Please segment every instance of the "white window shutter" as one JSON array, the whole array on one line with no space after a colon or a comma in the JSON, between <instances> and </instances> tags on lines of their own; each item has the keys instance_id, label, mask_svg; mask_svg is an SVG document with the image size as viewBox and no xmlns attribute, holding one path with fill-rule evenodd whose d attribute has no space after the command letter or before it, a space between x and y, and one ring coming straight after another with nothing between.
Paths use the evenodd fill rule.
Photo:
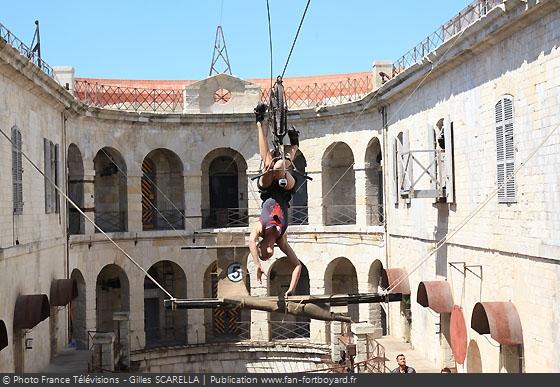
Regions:
<instances>
[{"instance_id":1,"label":"white window shutter","mask_svg":"<svg viewBox=\"0 0 560 387\"><path fill-rule=\"evenodd\" d=\"M402 157L403 169L404 171L403 176L403 186L402 184L403 189L409 191L412 187L413 177L412 168L413 164L411 156L409 152L411 148L410 149L410 145L409 130L407 129L403 131Z\"/></svg>"},{"instance_id":2,"label":"white window shutter","mask_svg":"<svg viewBox=\"0 0 560 387\"><path fill-rule=\"evenodd\" d=\"M428 123L427 126L427 138L428 144L427 149L431 151L428 154L428 167L427 169L430 175L429 177L430 181L430 189L436 190L437 186L436 165L435 161L436 157L435 151L436 149L434 127Z\"/></svg>"},{"instance_id":3,"label":"white window shutter","mask_svg":"<svg viewBox=\"0 0 560 387\"><path fill-rule=\"evenodd\" d=\"M392 187L393 185L393 194L394 204L398 206L399 192L400 188L399 187L399 154L398 139L394 139L393 146L393 169L392 174L393 182Z\"/></svg>"},{"instance_id":4,"label":"white window shutter","mask_svg":"<svg viewBox=\"0 0 560 387\"><path fill-rule=\"evenodd\" d=\"M497 183L500 188L498 192L498 201L501 203L511 203L516 202L516 189L515 176L512 175L515 169L515 153L513 111L513 100L511 96L504 96L495 106L496 130L497 173Z\"/></svg>"},{"instance_id":5,"label":"white window shutter","mask_svg":"<svg viewBox=\"0 0 560 387\"><path fill-rule=\"evenodd\" d=\"M454 175L454 162L453 158L454 154L454 141L453 124L448 115L444 121L444 126L445 156L444 165L445 163L445 171L446 199L446 203L455 203Z\"/></svg>"},{"instance_id":6,"label":"white window shutter","mask_svg":"<svg viewBox=\"0 0 560 387\"><path fill-rule=\"evenodd\" d=\"M12 188L13 214L19 215L23 213L23 203L22 180L22 154L21 156L22 146L21 133L17 126L13 126L11 134L12 146Z\"/></svg>"}]
</instances>

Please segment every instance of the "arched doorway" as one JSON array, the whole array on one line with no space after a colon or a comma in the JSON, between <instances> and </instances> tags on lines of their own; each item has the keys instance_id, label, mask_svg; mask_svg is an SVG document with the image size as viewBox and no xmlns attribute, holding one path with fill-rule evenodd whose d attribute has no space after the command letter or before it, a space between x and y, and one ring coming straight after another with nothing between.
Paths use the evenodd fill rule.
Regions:
<instances>
[{"instance_id":1,"label":"arched doorway","mask_svg":"<svg viewBox=\"0 0 560 387\"><path fill-rule=\"evenodd\" d=\"M387 304L377 303L369 304L369 321L381 335L387 335L387 315L384 306ZM383 266L380 260L375 260L370 267L368 274L368 293L379 293L381 290L380 285L381 285Z\"/></svg>"},{"instance_id":2,"label":"arched doorway","mask_svg":"<svg viewBox=\"0 0 560 387\"><path fill-rule=\"evenodd\" d=\"M87 343L88 339L87 335L86 316L86 287L84 277L78 269L74 269L71 274L71 278L77 282L78 293L77 297L72 300L70 304L70 341L75 343L77 349L87 349Z\"/></svg>"},{"instance_id":3,"label":"arched doorway","mask_svg":"<svg viewBox=\"0 0 560 387\"><path fill-rule=\"evenodd\" d=\"M309 181L299 174L297 173L293 175L296 179L296 188L293 195L289 211L289 221L291 225L308 225L308 199L307 182ZM298 172L305 176L307 163L303 154L298 149L294 161L294 165Z\"/></svg>"},{"instance_id":4,"label":"arched doorway","mask_svg":"<svg viewBox=\"0 0 560 387\"><path fill-rule=\"evenodd\" d=\"M356 224L356 193L355 186L354 157L351 149L346 143L340 142L336 142L327 148L323 156L322 163L322 190L323 212L323 221L325 225L345 225Z\"/></svg>"},{"instance_id":5,"label":"arched doorway","mask_svg":"<svg viewBox=\"0 0 560 387\"><path fill-rule=\"evenodd\" d=\"M209 153L204 159L202 165L202 212L203 228L216 227L246 227L248 223L247 200L247 166L245 161L239 153L229 148L220 148Z\"/></svg>"},{"instance_id":6,"label":"arched doorway","mask_svg":"<svg viewBox=\"0 0 560 387\"><path fill-rule=\"evenodd\" d=\"M144 314L146 343L146 347L157 347L177 345L183 345L187 343L187 310L172 310L164 308L164 300L169 297L151 280L145 275L144 284ZM187 290L186 277L184 272L176 263L166 260L158 262L151 267L148 272L158 283L175 297L180 298L187 298Z\"/></svg>"},{"instance_id":7,"label":"arched doorway","mask_svg":"<svg viewBox=\"0 0 560 387\"><path fill-rule=\"evenodd\" d=\"M370 141L366 150L365 162L366 186L366 207L367 225L379 225L383 224L383 182L382 159L382 154L379 139L376 137Z\"/></svg>"},{"instance_id":8,"label":"arched doorway","mask_svg":"<svg viewBox=\"0 0 560 387\"><path fill-rule=\"evenodd\" d=\"M250 335L250 310L244 310L240 308L225 308L220 307L212 309L205 309L206 342L227 341L236 341L249 339ZM208 298L216 298L218 294L218 269L217 262L213 262L207 269L204 278L204 295ZM246 281L250 281L247 275Z\"/></svg>"},{"instance_id":9,"label":"arched doorway","mask_svg":"<svg viewBox=\"0 0 560 387\"><path fill-rule=\"evenodd\" d=\"M310 338L310 319L304 316L297 316L281 313L269 313L269 323L271 339L276 340L302 338ZM289 287L294 266L290 262L286 256L277 260L270 269L269 274L269 295L274 296L283 295ZM303 263L299 281L295 291L295 295L310 295L310 283L308 269Z\"/></svg>"},{"instance_id":10,"label":"arched doorway","mask_svg":"<svg viewBox=\"0 0 560 387\"><path fill-rule=\"evenodd\" d=\"M94 189L95 220L99 227L106 232L127 231L127 171L125 162L120 153L113 148L105 147L100 150L94 159L95 176Z\"/></svg>"},{"instance_id":11,"label":"arched doorway","mask_svg":"<svg viewBox=\"0 0 560 387\"><path fill-rule=\"evenodd\" d=\"M73 202L80 208L84 208L84 169L82 156L78 147L74 144L69 144L67 160L68 180L68 195ZM68 234L82 234L85 232L84 225L84 219L74 206L68 203Z\"/></svg>"},{"instance_id":12,"label":"arched doorway","mask_svg":"<svg viewBox=\"0 0 560 387\"><path fill-rule=\"evenodd\" d=\"M103 268L97 277L96 286L96 330L103 332L111 332L115 330L116 326L113 320L113 312L128 312L130 309L130 294L128 277L122 268L114 264L109 264Z\"/></svg>"},{"instance_id":13,"label":"arched doorway","mask_svg":"<svg viewBox=\"0 0 560 387\"><path fill-rule=\"evenodd\" d=\"M150 152L144 159L142 165L142 216L143 230L157 230L180 229L184 229L184 193L183 170L182 162L178 156L170 150L160 148Z\"/></svg>"},{"instance_id":14,"label":"arched doorway","mask_svg":"<svg viewBox=\"0 0 560 387\"><path fill-rule=\"evenodd\" d=\"M325 272L325 289L327 294L358 294L358 283L356 269L349 259L343 257L339 257L329 263ZM348 305L348 313L352 320L356 322L359 321L359 304Z\"/></svg>"}]
</instances>

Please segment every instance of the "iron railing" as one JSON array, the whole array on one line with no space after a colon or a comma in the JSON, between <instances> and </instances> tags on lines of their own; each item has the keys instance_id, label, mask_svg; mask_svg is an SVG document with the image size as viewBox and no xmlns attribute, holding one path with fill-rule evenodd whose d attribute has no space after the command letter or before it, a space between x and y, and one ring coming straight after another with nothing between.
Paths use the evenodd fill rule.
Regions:
<instances>
[{"instance_id":1,"label":"iron railing","mask_svg":"<svg viewBox=\"0 0 560 387\"><path fill-rule=\"evenodd\" d=\"M212 331L208 330L207 333L207 341L211 343L228 342L232 342L246 340L250 340L251 326L251 321L238 321L234 322L228 322L227 328L220 332L215 325L212 325ZM208 333L212 332L212 335L208 334ZM207 329L209 328L207 325Z\"/></svg>"},{"instance_id":2,"label":"iron railing","mask_svg":"<svg viewBox=\"0 0 560 387\"><path fill-rule=\"evenodd\" d=\"M383 204L371 204L366 206L367 225L372 226L378 226L383 225L385 220L384 217L384 213Z\"/></svg>"},{"instance_id":3,"label":"iron railing","mask_svg":"<svg viewBox=\"0 0 560 387\"><path fill-rule=\"evenodd\" d=\"M95 221L98 226L105 232L122 232L126 231L126 217L127 213L123 211L95 211ZM99 232L97 228L95 232Z\"/></svg>"},{"instance_id":4,"label":"iron railing","mask_svg":"<svg viewBox=\"0 0 560 387\"><path fill-rule=\"evenodd\" d=\"M303 339L310 339L310 321L269 321L269 326L271 338L273 340Z\"/></svg>"},{"instance_id":5,"label":"iron railing","mask_svg":"<svg viewBox=\"0 0 560 387\"><path fill-rule=\"evenodd\" d=\"M285 86L285 91L287 103L289 109L298 108L312 108L325 105L333 105L351 102L361 99L373 89L372 77L367 76L356 78L348 78L345 80L331 82L315 83L299 86ZM270 90L264 89L261 94L261 101L265 103L269 102Z\"/></svg>"},{"instance_id":6,"label":"iron railing","mask_svg":"<svg viewBox=\"0 0 560 387\"><path fill-rule=\"evenodd\" d=\"M77 99L91 106L119 110L150 112L183 112L183 89L152 89L103 84L80 79L75 81L74 88L74 94ZM316 83L299 86L289 86L285 87L288 108L311 108L324 105L335 105L355 101L362 98L372 90L373 86L372 77L364 76L339 81ZM261 100L268 103L270 90L264 89L261 94Z\"/></svg>"},{"instance_id":7,"label":"iron railing","mask_svg":"<svg viewBox=\"0 0 560 387\"><path fill-rule=\"evenodd\" d=\"M184 228L184 210L170 209L172 210L164 210L154 211L154 230L171 230L173 229L180 230Z\"/></svg>"},{"instance_id":8,"label":"iron railing","mask_svg":"<svg viewBox=\"0 0 560 387\"><path fill-rule=\"evenodd\" d=\"M288 219L289 225L308 225L309 216L308 215L308 206L290 206L288 210Z\"/></svg>"},{"instance_id":9,"label":"iron railing","mask_svg":"<svg viewBox=\"0 0 560 387\"><path fill-rule=\"evenodd\" d=\"M324 221L326 226L337 225L356 225L356 205L352 204L348 205L331 205L323 206L323 211Z\"/></svg>"},{"instance_id":10,"label":"iron railing","mask_svg":"<svg viewBox=\"0 0 560 387\"><path fill-rule=\"evenodd\" d=\"M146 342L146 348L154 348L187 345L187 331L186 326L161 326L163 327L145 328Z\"/></svg>"},{"instance_id":11,"label":"iron railing","mask_svg":"<svg viewBox=\"0 0 560 387\"><path fill-rule=\"evenodd\" d=\"M394 76L402 72L420 61L427 55L449 39L462 31L485 15L492 9L503 2L503 0L476 0L462 10L449 21L441 26L421 42L415 46L393 63L392 70Z\"/></svg>"},{"instance_id":12,"label":"iron railing","mask_svg":"<svg viewBox=\"0 0 560 387\"><path fill-rule=\"evenodd\" d=\"M86 80L76 80L74 86L74 94L77 99L91 106L119 110L150 112L182 112L183 106L183 92L179 89L157 89L141 88L102 84L98 83L91 83Z\"/></svg>"},{"instance_id":13,"label":"iron railing","mask_svg":"<svg viewBox=\"0 0 560 387\"><path fill-rule=\"evenodd\" d=\"M232 227L247 227L249 223L248 208L208 208L206 209L202 209L202 227L205 228Z\"/></svg>"},{"instance_id":14,"label":"iron railing","mask_svg":"<svg viewBox=\"0 0 560 387\"><path fill-rule=\"evenodd\" d=\"M38 54L31 49L2 24L0 22L0 37L17 50L21 55L25 56L28 60L34 64L46 74L51 77L54 77L54 72L52 67L46 63L43 59L39 58Z\"/></svg>"}]
</instances>

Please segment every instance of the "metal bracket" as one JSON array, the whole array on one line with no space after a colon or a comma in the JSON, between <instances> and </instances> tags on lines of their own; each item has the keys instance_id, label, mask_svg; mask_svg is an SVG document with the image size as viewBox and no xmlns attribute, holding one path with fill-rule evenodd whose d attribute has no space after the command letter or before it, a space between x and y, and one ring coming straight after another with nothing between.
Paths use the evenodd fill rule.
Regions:
<instances>
[{"instance_id":1,"label":"metal bracket","mask_svg":"<svg viewBox=\"0 0 560 387\"><path fill-rule=\"evenodd\" d=\"M448 265L456 269L465 275L467 271L471 273L477 277L478 278L482 280L483 276L483 274L482 265L467 265L466 262L462 261L457 261L453 262L448 262ZM471 270L471 268L479 268L479 273L474 272L476 271ZM462 270L456 266L458 265L462 265Z\"/></svg>"}]
</instances>

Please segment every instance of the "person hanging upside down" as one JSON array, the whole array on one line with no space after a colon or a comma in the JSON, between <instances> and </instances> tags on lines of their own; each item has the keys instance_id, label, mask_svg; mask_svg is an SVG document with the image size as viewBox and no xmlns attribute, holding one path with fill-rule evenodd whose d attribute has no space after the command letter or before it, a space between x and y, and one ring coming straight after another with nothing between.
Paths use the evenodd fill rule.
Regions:
<instances>
[{"instance_id":1,"label":"person hanging upside down","mask_svg":"<svg viewBox=\"0 0 560 387\"><path fill-rule=\"evenodd\" d=\"M267 108L265 104L259 103L255 109L256 123L258 131L259 150L263 165L263 175L259 177L257 185L261 194L262 206L260 218L253 226L249 239L249 249L254 262L257 268L257 280L261 283L263 271L260 260L267 261L274 254L274 245L276 244L294 266L289 287L285 294L285 298L294 293L302 270L302 265L287 241L288 213L289 203L296 185L296 180L289 171L292 166L292 162L299 147L299 132L294 129L288 130L291 148L285 159L274 157L268 146L266 135L266 126L264 122L265 113Z\"/></svg>"}]
</instances>

